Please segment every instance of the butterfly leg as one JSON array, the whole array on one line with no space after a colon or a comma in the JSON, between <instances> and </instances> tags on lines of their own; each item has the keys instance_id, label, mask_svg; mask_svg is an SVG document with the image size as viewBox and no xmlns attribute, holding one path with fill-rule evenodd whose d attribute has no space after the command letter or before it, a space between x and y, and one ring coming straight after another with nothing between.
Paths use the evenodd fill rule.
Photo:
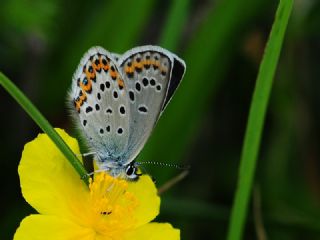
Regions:
<instances>
[{"instance_id":1,"label":"butterfly leg","mask_svg":"<svg viewBox=\"0 0 320 240\"><path fill-rule=\"evenodd\" d=\"M95 152L87 152L89 153L80 154L76 154L77 157L85 157L89 156L94 155L97 153Z\"/></svg>"},{"instance_id":2,"label":"butterfly leg","mask_svg":"<svg viewBox=\"0 0 320 240\"><path fill-rule=\"evenodd\" d=\"M87 176L91 177L93 175L97 173L104 172L107 170L103 169L99 169L97 170L96 170L86 174L86 176ZM84 178L85 176L81 177Z\"/></svg>"}]
</instances>

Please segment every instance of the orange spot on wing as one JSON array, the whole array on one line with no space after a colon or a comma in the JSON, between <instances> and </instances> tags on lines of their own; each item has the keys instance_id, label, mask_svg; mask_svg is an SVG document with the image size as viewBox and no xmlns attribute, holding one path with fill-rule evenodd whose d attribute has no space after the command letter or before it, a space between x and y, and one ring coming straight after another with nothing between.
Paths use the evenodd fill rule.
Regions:
<instances>
[{"instance_id":1,"label":"orange spot on wing","mask_svg":"<svg viewBox=\"0 0 320 240\"><path fill-rule=\"evenodd\" d=\"M95 71L100 71L102 66L101 67L101 63L99 60L99 63L96 65L95 61L94 63L93 61L92 65Z\"/></svg>"},{"instance_id":2,"label":"orange spot on wing","mask_svg":"<svg viewBox=\"0 0 320 240\"><path fill-rule=\"evenodd\" d=\"M81 106L85 100L86 102L87 96L85 92L86 91L82 91L82 95L80 97L79 95L81 102L82 100Z\"/></svg>"},{"instance_id":3,"label":"orange spot on wing","mask_svg":"<svg viewBox=\"0 0 320 240\"><path fill-rule=\"evenodd\" d=\"M132 67L130 67L126 66L125 68L125 72L128 73L133 73L134 72L134 68Z\"/></svg>"},{"instance_id":4,"label":"orange spot on wing","mask_svg":"<svg viewBox=\"0 0 320 240\"><path fill-rule=\"evenodd\" d=\"M106 71L108 71L110 67L109 66L108 64L107 64L103 66L103 69Z\"/></svg>"},{"instance_id":5,"label":"orange spot on wing","mask_svg":"<svg viewBox=\"0 0 320 240\"><path fill-rule=\"evenodd\" d=\"M90 93L92 89L92 81L87 78L88 79L88 83L86 84L87 85L83 84L82 80L80 83L80 86L83 91L83 93L85 94L84 92L86 92Z\"/></svg>"},{"instance_id":6,"label":"orange spot on wing","mask_svg":"<svg viewBox=\"0 0 320 240\"><path fill-rule=\"evenodd\" d=\"M124 87L124 81L123 80L119 78L117 81L118 84L121 89Z\"/></svg>"},{"instance_id":7,"label":"orange spot on wing","mask_svg":"<svg viewBox=\"0 0 320 240\"><path fill-rule=\"evenodd\" d=\"M137 68L142 69L143 67L143 63L141 62L135 62L137 61L133 62L133 64L132 64L134 68Z\"/></svg>"},{"instance_id":8,"label":"orange spot on wing","mask_svg":"<svg viewBox=\"0 0 320 240\"><path fill-rule=\"evenodd\" d=\"M147 60L144 60L141 62L146 69L149 69L151 65L151 60L149 59L145 59Z\"/></svg>"},{"instance_id":9,"label":"orange spot on wing","mask_svg":"<svg viewBox=\"0 0 320 240\"><path fill-rule=\"evenodd\" d=\"M149 59L142 61L142 64L145 65L151 65L151 60Z\"/></svg>"},{"instance_id":10,"label":"orange spot on wing","mask_svg":"<svg viewBox=\"0 0 320 240\"><path fill-rule=\"evenodd\" d=\"M82 104L81 102L83 102L79 100L81 99L78 99L74 100L74 105L78 113L79 111L80 113L80 109Z\"/></svg>"},{"instance_id":11,"label":"orange spot on wing","mask_svg":"<svg viewBox=\"0 0 320 240\"><path fill-rule=\"evenodd\" d=\"M110 67L108 62L107 61L105 65L103 62L103 60L104 59L100 58L100 64L102 68L106 71L108 71Z\"/></svg>"},{"instance_id":12,"label":"orange spot on wing","mask_svg":"<svg viewBox=\"0 0 320 240\"><path fill-rule=\"evenodd\" d=\"M160 67L160 62L158 61L152 61L152 63L151 63L153 66Z\"/></svg>"},{"instance_id":13,"label":"orange spot on wing","mask_svg":"<svg viewBox=\"0 0 320 240\"><path fill-rule=\"evenodd\" d=\"M167 74L168 70L168 68L166 67L161 67L159 68L161 72L161 74L165 76Z\"/></svg>"},{"instance_id":14,"label":"orange spot on wing","mask_svg":"<svg viewBox=\"0 0 320 240\"><path fill-rule=\"evenodd\" d=\"M118 72L116 71L110 71L110 74L111 78L116 79L118 76Z\"/></svg>"},{"instance_id":15,"label":"orange spot on wing","mask_svg":"<svg viewBox=\"0 0 320 240\"><path fill-rule=\"evenodd\" d=\"M95 70L94 67L92 72L89 72L87 69L85 73L87 78L87 79L91 79L91 80L95 79L96 75L95 73L97 72Z\"/></svg>"}]
</instances>

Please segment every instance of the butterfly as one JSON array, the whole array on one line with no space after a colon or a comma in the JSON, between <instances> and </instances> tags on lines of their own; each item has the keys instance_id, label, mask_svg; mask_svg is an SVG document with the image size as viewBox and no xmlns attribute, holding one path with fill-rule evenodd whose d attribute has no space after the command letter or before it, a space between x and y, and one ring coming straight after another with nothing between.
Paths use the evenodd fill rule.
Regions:
<instances>
[{"instance_id":1,"label":"butterfly","mask_svg":"<svg viewBox=\"0 0 320 240\"><path fill-rule=\"evenodd\" d=\"M122 55L112 53L98 46L90 48L83 56L78 67L73 76L71 89L68 95L68 100L75 122L95 157L96 164L99 170L106 171L111 175L129 180L137 180L139 176L137 164L135 160L148 139L160 116L169 102L180 83L184 75L186 67L185 62L177 56L169 51L158 46L145 45L133 48Z\"/></svg>"}]
</instances>

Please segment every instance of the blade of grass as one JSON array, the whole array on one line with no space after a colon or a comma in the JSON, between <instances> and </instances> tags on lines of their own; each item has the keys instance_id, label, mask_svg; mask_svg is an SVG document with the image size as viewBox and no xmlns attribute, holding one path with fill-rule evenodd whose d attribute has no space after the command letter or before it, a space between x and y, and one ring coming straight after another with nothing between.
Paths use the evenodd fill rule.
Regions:
<instances>
[{"instance_id":1,"label":"blade of grass","mask_svg":"<svg viewBox=\"0 0 320 240\"><path fill-rule=\"evenodd\" d=\"M274 76L278 61L289 17L292 9L293 1L291 0L281 0L278 7L274 23L272 28L259 71L251 105L249 115L244 142L239 170L238 185L235 196L230 219L228 234L228 240L234 240L241 239L247 212L248 203L256 164L256 160L259 149L265 116Z\"/></svg>"},{"instance_id":2,"label":"blade of grass","mask_svg":"<svg viewBox=\"0 0 320 240\"><path fill-rule=\"evenodd\" d=\"M171 3L171 5L165 25L163 31L161 35L161 39L159 40L160 46L164 47L172 51L176 49L180 39L181 39L181 34L184 29L184 25L186 21L188 13L188 9L190 1L188 0L176 0Z\"/></svg>"},{"instance_id":3,"label":"blade of grass","mask_svg":"<svg viewBox=\"0 0 320 240\"><path fill-rule=\"evenodd\" d=\"M87 185L89 182L89 178L87 172L81 163L77 158L69 147L51 125L43 116L39 111L23 93L19 90L15 84L11 81L0 71L0 83L6 90L18 103L29 115L37 124L51 139L68 160L75 169Z\"/></svg>"}]
</instances>

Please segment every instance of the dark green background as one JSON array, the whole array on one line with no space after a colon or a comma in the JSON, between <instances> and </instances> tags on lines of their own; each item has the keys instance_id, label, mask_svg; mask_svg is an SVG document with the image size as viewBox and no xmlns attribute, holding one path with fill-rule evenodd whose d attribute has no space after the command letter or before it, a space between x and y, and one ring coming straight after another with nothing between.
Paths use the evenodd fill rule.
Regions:
<instances>
[{"instance_id":1,"label":"dark green background","mask_svg":"<svg viewBox=\"0 0 320 240\"><path fill-rule=\"evenodd\" d=\"M235 189L241 150L249 107L259 65L274 16L278 1L259 0L182 1L154 1L148 0L120 1L116 0L108 1L1 0L0 15L0 70L19 86L54 126L66 129L70 134L76 135L65 105L66 93L71 83L72 74L85 51L93 45L99 45L111 51L120 53L138 45L155 44L167 48L183 58L187 65L187 72L182 83L138 160L176 163L190 165L191 169L187 177L162 195L162 209L157 221L168 221L181 230L182 239L225 239L229 215ZM257 239L256 230L264 230L268 239L320 239L320 157L319 144L320 96L319 68L320 50L320 1L296 1L289 24L271 96L257 167L253 196L246 226L244 239ZM11 239L22 218L35 211L21 197L17 168L24 144L34 138L41 131L4 90L0 89L1 160L0 239ZM147 166L147 170L157 181L159 187L182 171L176 169ZM256 223L258 214L263 222L263 227Z\"/></svg>"}]
</instances>

